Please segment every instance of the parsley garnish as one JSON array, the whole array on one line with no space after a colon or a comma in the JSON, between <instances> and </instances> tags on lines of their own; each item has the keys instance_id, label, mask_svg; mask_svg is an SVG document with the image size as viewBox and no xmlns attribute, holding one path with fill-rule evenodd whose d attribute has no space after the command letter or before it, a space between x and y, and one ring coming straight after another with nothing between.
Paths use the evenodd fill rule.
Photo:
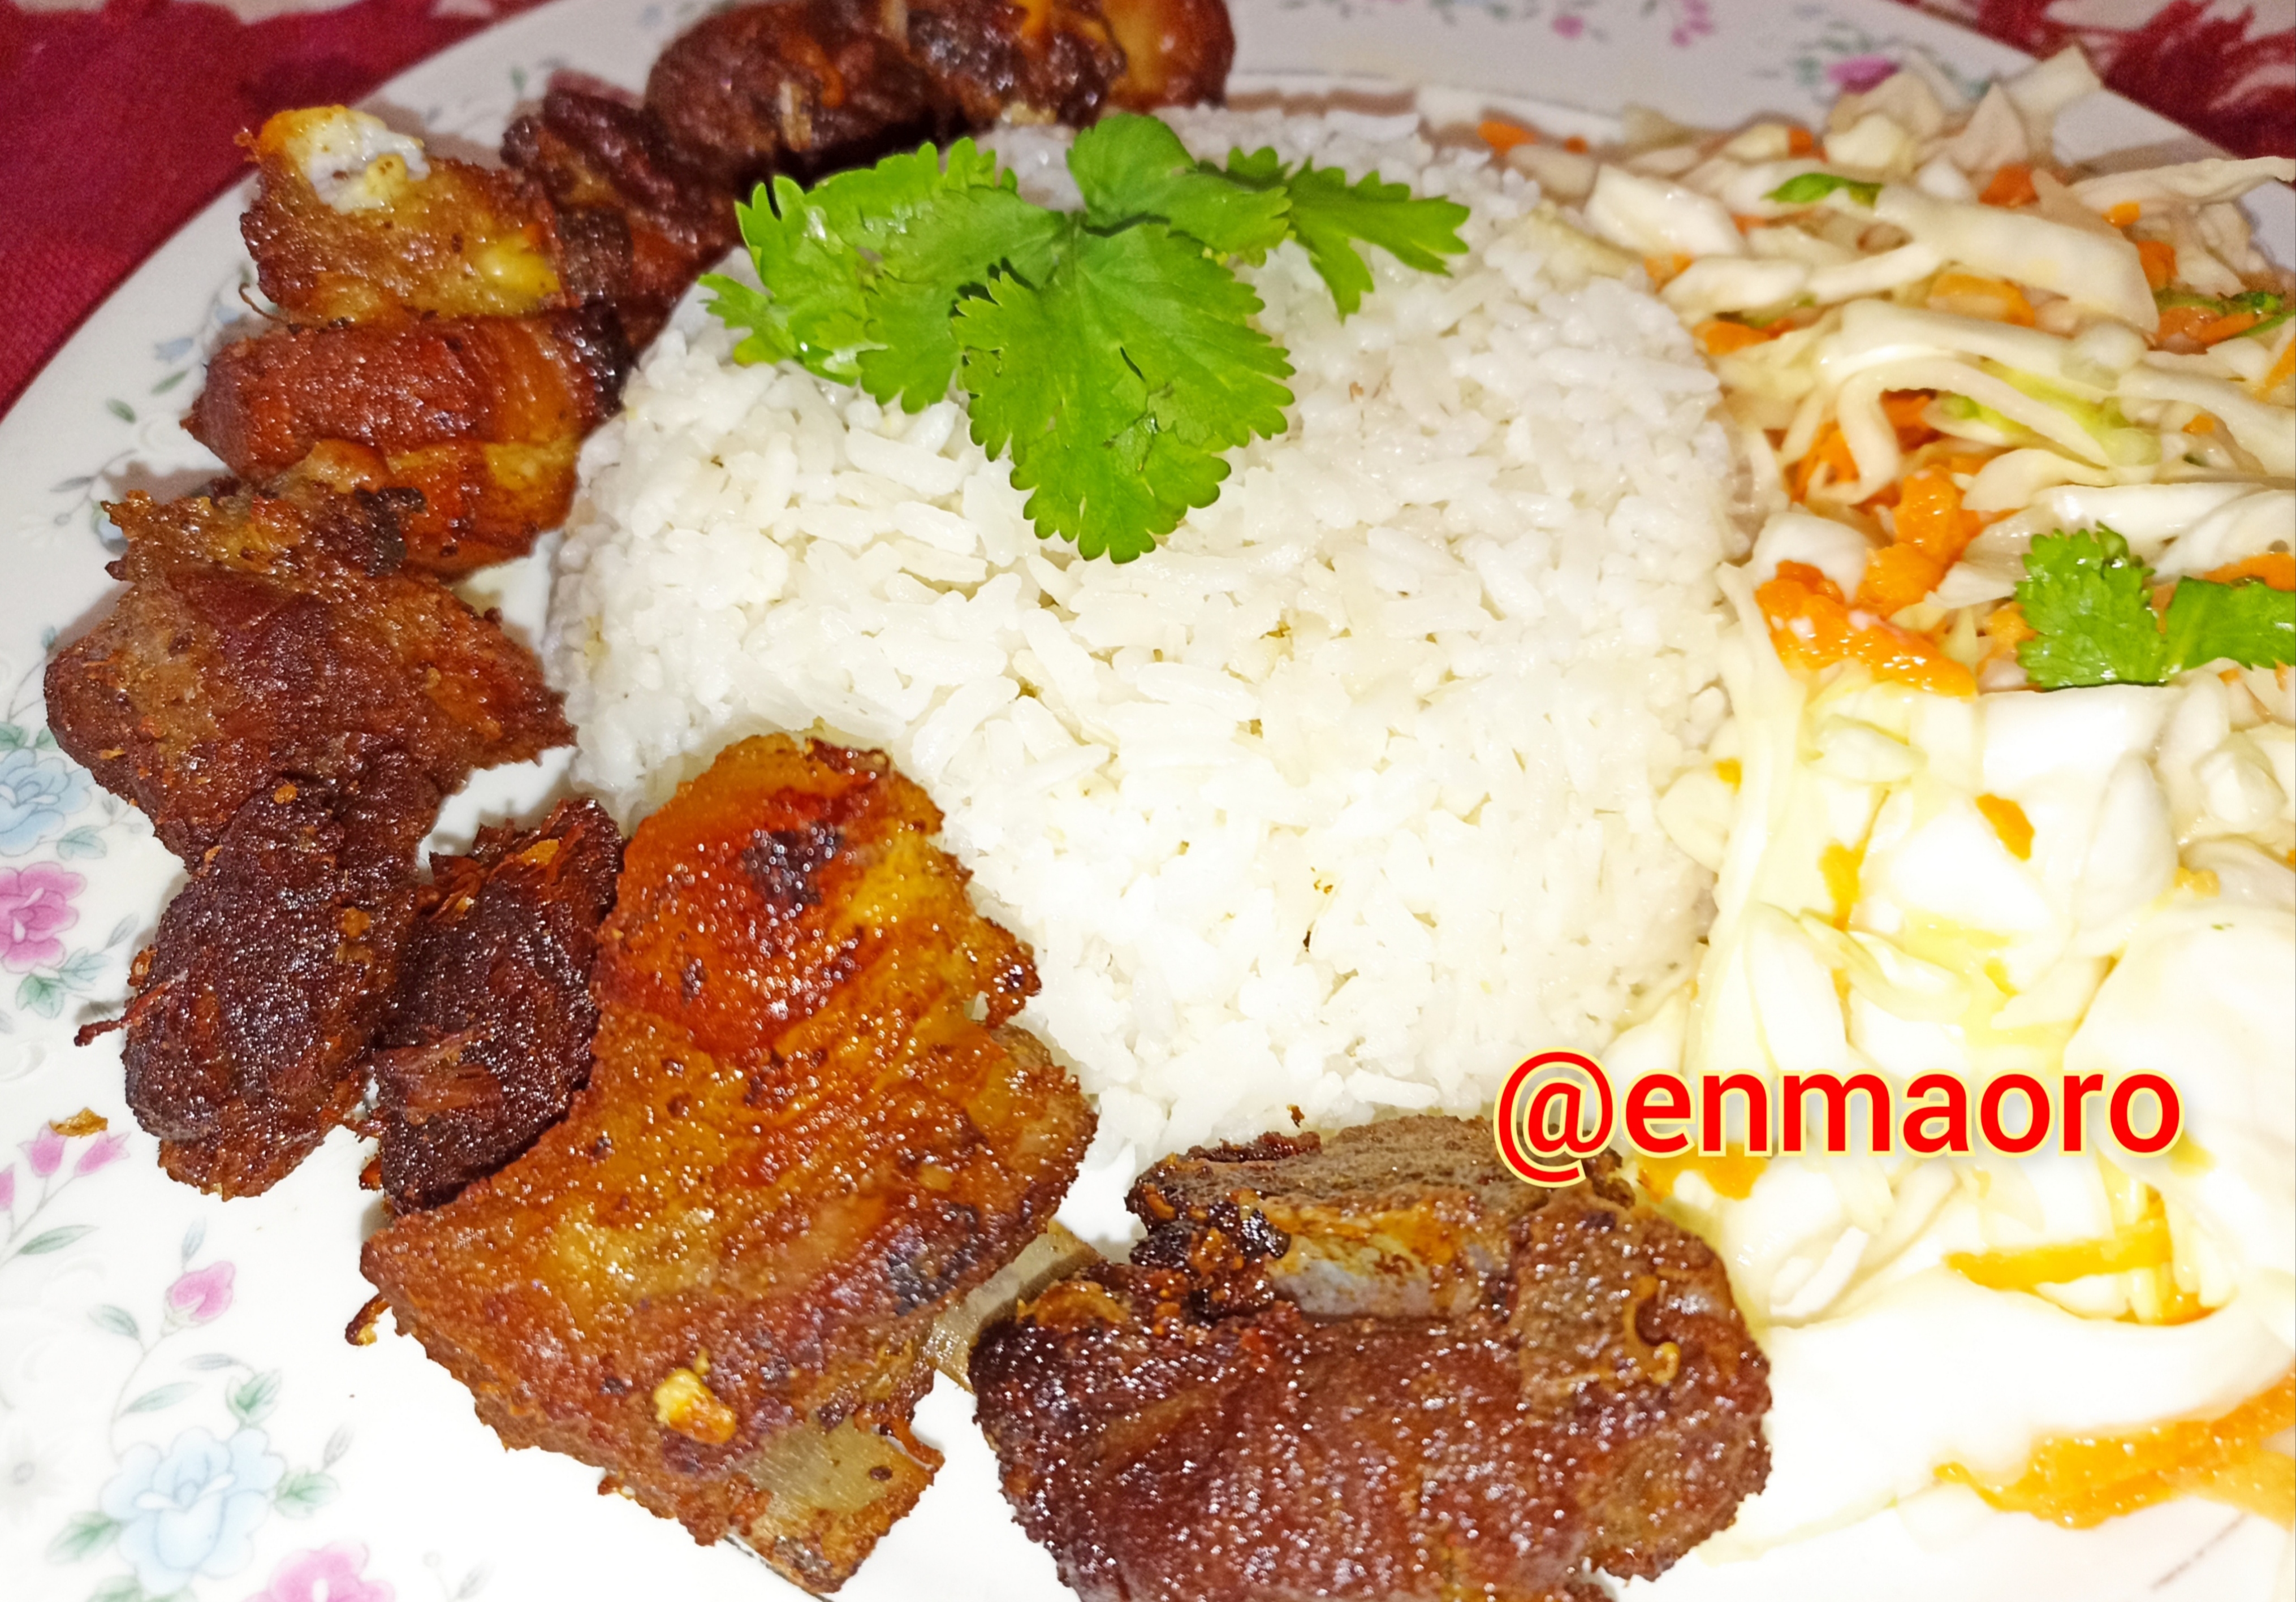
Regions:
<instances>
[{"instance_id":1,"label":"parsley garnish","mask_svg":"<svg viewBox=\"0 0 2296 1602\"><path fill-rule=\"evenodd\" d=\"M1863 181L1835 174L1812 170L1788 180L1764 197L1770 201L1791 206L1812 205L1840 190L1868 208L1874 205L1882 185L1878 181Z\"/></svg>"},{"instance_id":2,"label":"parsley garnish","mask_svg":"<svg viewBox=\"0 0 2296 1602\"><path fill-rule=\"evenodd\" d=\"M2036 537L2025 558L2026 576L2016 587L2017 598L2035 636L2019 645L2018 658L2031 683L2045 689L2113 684L2164 684L2184 670L2224 659L2245 667L2274 667L2296 661L2296 597L2252 579L2227 584L2185 577L2176 584L2164 619L2152 610L2151 569L2130 554L2124 538L2109 529Z\"/></svg>"},{"instance_id":3,"label":"parsley garnish","mask_svg":"<svg viewBox=\"0 0 2296 1602\"><path fill-rule=\"evenodd\" d=\"M1168 127L1155 119L1119 114L1078 135L1068 160L1086 209L1062 214L1025 201L992 155L961 139L944 154L931 145L803 188L783 177L737 212L764 292L715 274L705 278L717 316L746 333L734 353L744 363L795 359L820 376L857 384L881 403L920 411L959 383L970 400L972 438L992 456L1008 454L1036 530L1121 562L1146 553L1193 508L1210 504L1229 471L1223 452L1285 430L1287 354L1251 324L1263 306L1228 263L1259 260L1287 238L1300 241L1346 316L1373 283L1357 242L1378 244L1414 268L1442 273L1467 209L1368 177L1351 186L1338 169L1282 166L1272 151L1233 152L1225 168L1193 160Z\"/></svg>"}]
</instances>

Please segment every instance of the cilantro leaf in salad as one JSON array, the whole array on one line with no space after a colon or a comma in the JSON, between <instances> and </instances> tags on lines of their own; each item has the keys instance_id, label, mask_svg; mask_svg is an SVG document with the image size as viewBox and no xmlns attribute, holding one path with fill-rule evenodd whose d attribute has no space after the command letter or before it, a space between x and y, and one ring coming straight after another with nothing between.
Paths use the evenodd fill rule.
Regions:
<instances>
[{"instance_id":1,"label":"cilantro leaf in salad","mask_svg":"<svg viewBox=\"0 0 2296 1602\"><path fill-rule=\"evenodd\" d=\"M2016 587L2017 598L2034 637L2020 643L2017 656L2030 680L2043 690L2113 684L2164 684L2188 669L2226 659L2250 668L2296 663L2296 596L2251 579L2226 584L2189 577L2177 582L2164 617L2153 610L2152 569L2130 554L2125 538L2108 528L2036 537L2025 558L2026 576Z\"/></svg>"}]
</instances>

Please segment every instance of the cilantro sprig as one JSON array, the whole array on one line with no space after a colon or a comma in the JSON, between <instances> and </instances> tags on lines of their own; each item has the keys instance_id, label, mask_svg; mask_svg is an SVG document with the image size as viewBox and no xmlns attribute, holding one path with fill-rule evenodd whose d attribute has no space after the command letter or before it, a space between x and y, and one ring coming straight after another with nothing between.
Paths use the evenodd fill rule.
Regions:
<instances>
[{"instance_id":1,"label":"cilantro sprig","mask_svg":"<svg viewBox=\"0 0 2296 1602\"><path fill-rule=\"evenodd\" d=\"M2224 659L2245 667L2274 667L2296 661L2296 596L2251 579L2226 584L2187 577L2177 582L2164 615L2152 608L2152 571L2130 553L2125 538L2110 529L2036 537L2025 558L2026 576L2016 587L2017 598L2034 637L2020 643L2017 655L2030 682L2044 689L2115 684L2166 684L2181 671Z\"/></svg>"},{"instance_id":2,"label":"cilantro sprig","mask_svg":"<svg viewBox=\"0 0 2296 1602\"><path fill-rule=\"evenodd\" d=\"M992 456L1007 455L1036 531L1121 563L1146 553L1193 508L1210 504L1229 472L1224 452L1286 430L1288 354L1252 324L1263 304L1232 268L1296 239L1346 316L1374 285L1358 245L1375 244L1417 270L1443 273L1467 209L1370 176L1351 185L1339 169L1283 165L1271 150L1233 152L1224 168L1194 160L1168 127L1153 118L1118 114L1078 135L1068 159L1085 208L1055 212L1022 199L1013 177L969 139L895 156L805 189L784 177L759 188L737 216L764 290L716 274L704 278L716 316L746 333L734 354L742 363L795 360L820 376L857 384L882 404L921 411L959 385L969 398L972 438Z\"/></svg>"}]
</instances>

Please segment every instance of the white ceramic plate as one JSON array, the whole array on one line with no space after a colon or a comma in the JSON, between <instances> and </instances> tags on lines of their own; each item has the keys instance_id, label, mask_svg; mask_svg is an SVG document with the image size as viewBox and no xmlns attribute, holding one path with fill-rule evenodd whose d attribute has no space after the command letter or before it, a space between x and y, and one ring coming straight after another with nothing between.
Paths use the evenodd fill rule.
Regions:
<instances>
[{"instance_id":1,"label":"white ceramic plate","mask_svg":"<svg viewBox=\"0 0 2296 1602\"><path fill-rule=\"evenodd\" d=\"M246 315L237 193L204 211L127 282L0 423L0 1593L11 1602L178 1598L193 1602L430 1602L434 1599L797 1598L767 1569L732 1547L705 1549L625 1500L595 1495L596 1473L565 1458L504 1450L455 1384L404 1338L354 1349L341 1331L370 1291L357 1271L357 1244L380 1220L356 1180L363 1149L343 1132L268 1195L226 1205L165 1180L124 1105L116 1039L75 1049L72 1028L117 1008L127 968L181 875L144 823L58 753L44 731L38 676L51 640L71 632L110 592L100 501L136 487L172 493L217 470L176 425L208 350ZM1239 86L1363 80L1456 87L1445 110L1513 109L1554 131L1599 134L1629 101L1710 127L1774 111L1808 119L1895 63L1968 89L2024 59L2005 47L1879 0L1238 0ZM2284 1582L2286 1541L2276 1526L2200 1502L2172 1504L2080 1536L1929 1497L1753 1568L1682 1565L1661 1593L1735 1598L2261 1599ZM480 36L393 82L376 103L428 133L492 147L513 105L564 67L636 87L654 54L701 7L688 0L561 0ZM856 1601L1063 1598L1051 1560L1013 1524L964 1395L944 1381L920 1423L949 1456L938 1483L845 1592ZM464 842L481 817L532 811L559 781L563 760L486 776L449 807L440 837ZM2101 96L2066 119L2065 154L2193 141L2150 112ZM485 577L515 622L538 623L545 574L538 558ZM2284 189L2261 200L2267 249L2296 260L2296 210ZM110 1120L110 1132L62 1139L46 1127L86 1107ZM1101 1174L1092 1212L1103 1220L1119 1175Z\"/></svg>"}]
</instances>

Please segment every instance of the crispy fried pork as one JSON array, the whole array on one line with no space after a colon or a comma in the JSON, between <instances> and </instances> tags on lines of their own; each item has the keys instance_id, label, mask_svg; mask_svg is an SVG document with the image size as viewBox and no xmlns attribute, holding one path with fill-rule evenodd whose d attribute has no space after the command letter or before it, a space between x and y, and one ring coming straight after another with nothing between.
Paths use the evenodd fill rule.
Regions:
<instances>
[{"instance_id":1,"label":"crispy fried pork","mask_svg":"<svg viewBox=\"0 0 2296 1602\"><path fill-rule=\"evenodd\" d=\"M653 111L570 84L554 84L537 110L514 121L503 139L504 160L537 183L551 199L569 261L568 279L613 304L632 348L648 343L695 276L738 242L732 190L717 182L676 147Z\"/></svg>"},{"instance_id":2,"label":"crispy fried pork","mask_svg":"<svg viewBox=\"0 0 2296 1602\"><path fill-rule=\"evenodd\" d=\"M439 1208L401 1215L367 1243L362 1262L405 1330L475 1393L479 1412L510 1444L560 1450L606 1470L614 1484L705 1541L739 1535L789 1578L820 1591L837 1586L927 1483L939 1458L909 1432L910 1411L931 1381L925 1347L933 1322L1015 1259L1042 1228L1079 1163L1093 1119L1074 1082L1008 1020L1036 986L1027 949L971 908L963 871L930 842L940 819L922 792L874 756L775 737L735 745L633 835L592 983L601 1016L591 1078L570 1113L524 1155Z\"/></svg>"},{"instance_id":3,"label":"crispy fried pork","mask_svg":"<svg viewBox=\"0 0 2296 1602\"><path fill-rule=\"evenodd\" d=\"M244 802L162 917L152 946L136 959L126 1024L127 1098L143 1127L161 1138L161 1165L176 1179L226 1196L258 1194L292 1170L359 1099L364 1081L356 1063L390 996L415 905L415 851L436 816L440 793L418 764L397 751L382 751L346 775L288 776Z\"/></svg>"},{"instance_id":4,"label":"crispy fried pork","mask_svg":"<svg viewBox=\"0 0 2296 1602\"><path fill-rule=\"evenodd\" d=\"M410 140L396 139L378 119L340 105L283 111L268 119L247 145L259 177L257 198L242 218L242 233L258 269L259 287L289 321L299 325L408 321L423 316L517 317L577 304L579 286L570 286L554 213L542 192L516 174L432 155Z\"/></svg>"},{"instance_id":5,"label":"crispy fried pork","mask_svg":"<svg viewBox=\"0 0 2296 1602\"><path fill-rule=\"evenodd\" d=\"M104 786L144 810L165 845L193 864L217 842L244 805L287 776L348 780L380 750L401 751L437 793L451 793L473 768L528 760L572 735L532 653L433 579L403 571L394 494L340 496L322 484L292 477L268 492L225 486L163 505L138 493L108 508L127 546L108 571L128 586L102 621L50 661L45 681L50 726L60 745Z\"/></svg>"},{"instance_id":6,"label":"crispy fried pork","mask_svg":"<svg viewBox=\"0 0 2296 1602\"><path fill-rule=\"evenodd\" d=\"M1087 124L1112 105L1136 110L1219 99L1234 48L1224 0L913 0L891 7L873 0L767 0L707 17L663 52L648 80L647 104L676 143L725 185L742 190L776 172L807 179L930 139L988 127L1002 118Z\"/></svg>"},{"instance_id":7,"label":"crispy fried pork","mask_svg":"<svg viewBox=\"0 0 2296 1602\"><path fill-rule=\"evenodd\" d=\"M393 1004L365 1067L374 1083L381 1182L390 1204L401 1212L438 1205L515 1158L562 1117L589 1076L596 1010L588 990L600 924L612 906L622 840L611 817L594 801L561 802L540 829L487 828L469 856L432 855Z\"/></svg>"},{"instance_id":8,"label":"crispy fried pork","mask_svg":"<svg viewBox=\"0 0 2296 1602\"><path fill-rule=\"evenodd\" d=\"M218 349L185 428L243 480L262 482L299 464L323 444L331 447L329 472L342 473L350 462L366 486L420 490L399 516L409 566L448 577L525 554L539 531L562 522L575 487L576 457L583 437L614 411L630 357L617 315L604 305L522 317L463 317L274 330Z\"/></svg>"},{"instance_id":9,"label":"crispy fried pork","mask_svg":"<svg viewBox=\"0 0 2296 1602\"><path fill-rule=\"evenodd\" d=\"M1480 1123L1419 1117L1347 1132L1332 1139L1275 1137L1167 1161L1142 1178L1130 1202L1151 1230L1128 1265L1098 1265L1055 1286L984 1335L971 1361L980 1413L1021 1522L1086 1602L1275 1602L1327 1598L1587 1602L1604 1594L1593 1573L1652 1577L1719 1528L1766 1477L1767 1368L1732 1302L1722 1265L1702 1244L1636 1202L1609 1166L1567 1191L1532 1190L1501 1169Z\"/></svg>"}]
</instances>

